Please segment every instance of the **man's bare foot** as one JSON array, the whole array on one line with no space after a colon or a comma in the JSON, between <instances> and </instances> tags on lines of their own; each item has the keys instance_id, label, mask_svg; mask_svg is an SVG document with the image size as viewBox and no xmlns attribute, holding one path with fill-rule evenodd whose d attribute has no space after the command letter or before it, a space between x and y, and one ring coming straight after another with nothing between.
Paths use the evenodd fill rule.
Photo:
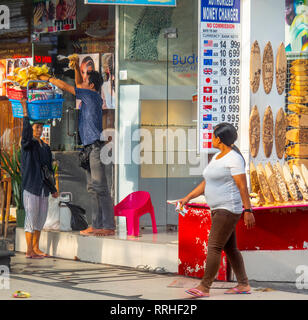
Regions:
<instances>
[{"instance_id":1,"label":"man's bare foot","mask_svg":"<svg viewBox=\"0 0 308 320\"><path fill-rule=\"evenodd\" d=\"M46 254L39 249L33 249L34 254L39 255L45 256Z\"/></svg>"},{"instance_id":2,"label":"man's bare foot","mask_svg":"<svg viewBox=\"0 0 308 320\"><path fill-rule=\"evenodd\" d=\"M95 229L94 236L111 236L115 235L115 231L111 229L97 229L96 231Z\"/></svg>"},{"instance_id":3,"label":"man's bare foot","mask_svg":"<svg viewBox=\"0 0 308 320\"><path fill-rule=\"evenodd\" d=\"M249 285L243 286L245 285L238 285L235 287L230 289L225 292L227 294L235 294L246 293L251 291L251 287Z\"/></svg>"},{"instance_id":4,"label":"man's bare foot","mask_svg":"<svg viewBox=\"0 0 308 320\"><path fill-rule=\"evenodd\" d=\"M80 231L80 235L84 235L88 236L89 235L93 235L94 231L99 230L97 229L92 228L94 227L90 227L84 230Z\"/></svg>"},{"instance_id":5,"label":"man's bare foot","mask_svg":"<svg viewBox=\"0 0 308 320\"><path fill-rule=\"evenodd\" d=\"M45 257L41 255L37 255L34 251L28 252L30 251L27 251L25 256L26 256L27 259L42 259Z\"/></svg>"}]
</instances>

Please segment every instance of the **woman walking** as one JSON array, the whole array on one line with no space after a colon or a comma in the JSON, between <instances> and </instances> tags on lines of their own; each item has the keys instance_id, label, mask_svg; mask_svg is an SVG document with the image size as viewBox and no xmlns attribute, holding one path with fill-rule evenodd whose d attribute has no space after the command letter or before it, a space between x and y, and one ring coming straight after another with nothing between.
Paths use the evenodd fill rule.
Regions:
<instances>
[{"instance_id":1,"label":"woman walking","mask_svg":"<svg viewBox=\"0 0 308 320\"><path fill-rule=\"evenodd\" d=\"M250 293L250 288L247 277L242 256L237 247L235 227L244 211L244 222L247 228L252 228L255 224L254 216L252 212L247 185L245 171L245 161L239 150L234 144L237 138L237 132L233 125L226 123L221 123L214 128L213 141L213 147L219 149L221 152L216 154L203 172L204 180L190 193L179 202L184 205L191 199L196 197L204 193L207 203L211 210L212 224L208 242L208 251L204 276L198 287L187 290L186 292L196 297L209 297L209 291L212 283L219 269L222 249L224 250L235 274L238 282L237 286L224 293L229 294L239 294Z\"/></svg>"},{"instance_id":2,"label":"woman walking","mask_svg":"<svg viewBox=\"0 0 308 320\"><path fill-rule=\"evenodd\" d=\"M25 219L25 227L24 225L27 247L26 258L38 259L49 256L41 251L39 248L39 242L41 231L46 221L48 208L48 197L50 192L54 198L58 197L57 189L52 185L45 183L42 171L42 167L45 166L52 172L52 154L49 146L40 139L43 129L43 121L30 122L27 109L27 103L25 99L21 101L23 108L23 115L24 113L21 147L21 167L22 181L23 199L26 216Z\"/></svg>"}]
</instances>

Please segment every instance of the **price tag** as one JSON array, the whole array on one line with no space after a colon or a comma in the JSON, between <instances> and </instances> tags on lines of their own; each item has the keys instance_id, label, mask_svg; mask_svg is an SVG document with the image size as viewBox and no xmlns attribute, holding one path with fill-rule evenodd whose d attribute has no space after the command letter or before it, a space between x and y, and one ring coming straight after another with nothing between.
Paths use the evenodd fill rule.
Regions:
<instances>
[{"instance_id":1,"label":"price tag","mask_svg":"<svg viewBox=\"0 0 308 320\"><path fill-rule=\"evenodd\" d=\"M240 1L241 0L227 0L223 1L211 0L200 0L200 15L199 46L199 85L198 94L199 116L199 148L201 152L206 151L210 153L218 151L212 147L212 136L215 125L222 122L227 122L233 124L237 130L239 128L240 100L241 51Z\"/></svg>"}]
</instances>

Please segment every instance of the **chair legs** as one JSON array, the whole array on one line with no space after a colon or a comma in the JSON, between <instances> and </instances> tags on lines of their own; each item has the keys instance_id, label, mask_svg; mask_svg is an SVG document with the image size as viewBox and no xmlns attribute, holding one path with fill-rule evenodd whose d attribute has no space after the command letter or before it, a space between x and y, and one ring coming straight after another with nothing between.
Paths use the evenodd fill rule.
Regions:
<instances>
[{"instance_id":1,"label":"chair legs","mask_svg":"<svg viewBox=\"0 0 308 320\"><path fill-rule=\"evenodd\" d=\"M152 224L152 227L153 233L157 233L157 228L154 209L153 206L150 212Z\"/></svg>"},{"instance_id":2,"label":"chair legs","mask_svg":"<svg viewBox=\"0 0 308 320\"><path fill-rule=\"evenodd\" d=\"M133 235L134 231L134 216L126 216L127 233L127 235Z\"/></svg>"},{"instance_id":3,"label":"chair legs","mask_svg":"<svg viewBox=\"0 0 308 320\"><path fill-rule=\"evenodd\" d=\"M126 215L127 235L132 235L138 237L139 235L140 230L139 229L139 221L142 214L141 215L137 213L132 213L134 214L128 214ZM157 233L157 227L155 217L154 209L153 207L147 212L149 212L151 216L152 228L153 233Z\"/></svg>"}]
</instances>

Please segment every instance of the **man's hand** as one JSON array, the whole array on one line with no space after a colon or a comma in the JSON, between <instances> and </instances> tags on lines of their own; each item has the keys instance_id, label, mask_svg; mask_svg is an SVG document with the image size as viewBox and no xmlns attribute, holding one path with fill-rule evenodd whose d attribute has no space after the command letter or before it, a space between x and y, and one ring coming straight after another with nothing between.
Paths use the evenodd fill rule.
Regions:
<instances>
[{"instance_id":1,"label":"man's hand","mask_svg":"<svg viewBox=\"0 0 308 320\"><path fill-rule=\"evenodd\" d=\"M27 117L28 116L27 101L25 98L22 98L20 101L23 108L23 113L24 117Z\"/></svg>"},{"instance_id":2,"label":"man's hand","mask_svg":"<svg viewBox=\"0 0 308 320\"><path fill-rule=\"evenodd\" d=\"M56 192L52 194L53 199L54 198L58 198L59 196L58 192Z\"/></svg>"}]
</instances>

